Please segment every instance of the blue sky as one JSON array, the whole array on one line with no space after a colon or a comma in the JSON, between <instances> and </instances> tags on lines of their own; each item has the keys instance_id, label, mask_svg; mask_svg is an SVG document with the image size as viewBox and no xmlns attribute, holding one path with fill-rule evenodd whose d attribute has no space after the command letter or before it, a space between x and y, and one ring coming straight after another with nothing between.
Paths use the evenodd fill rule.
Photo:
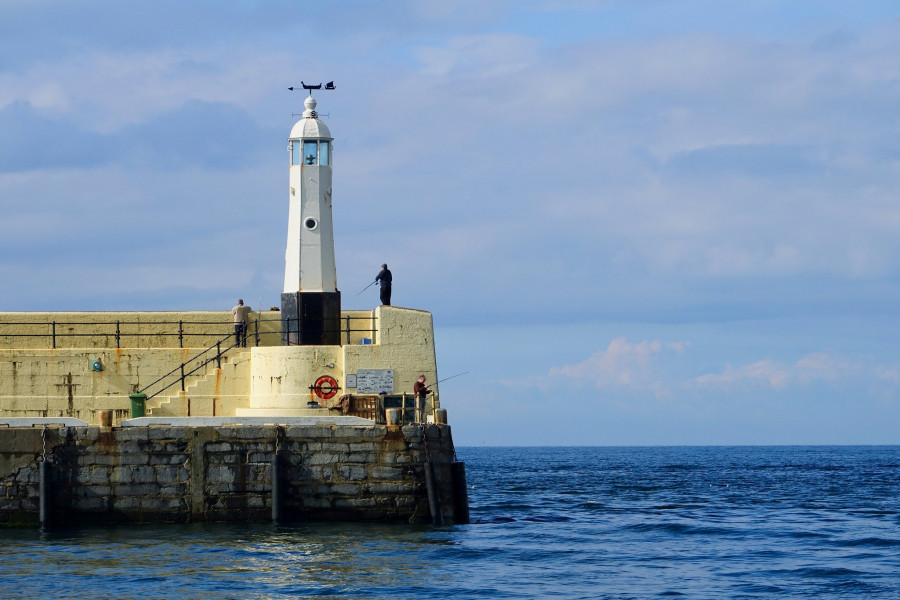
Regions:
<instances>
[{"instance_id":1,"label":"blue sky","mask_svg":"<svg viewBox=\"0 0 900 600\"><path fill-rule=\"evenodd\" d=\"M0 272L6 293L1 310L135 310L228 309L240 295L256 308L279 304L287 217L286 138L304 97L285 88L304 82L336 81L337 91L318 94L319 108L334 136L334 207L338 277L346 309L376 305L377 290L356 296L385 261L395 273L394 303L434 313L441 377L472 370L442 386L457 444L900 444L900 353L897 348L900 239L900 8L894 2L750 1L335 1L316 6L284 1L174 2L3 0L0 9Z\"/></svg>"}]
</instances>

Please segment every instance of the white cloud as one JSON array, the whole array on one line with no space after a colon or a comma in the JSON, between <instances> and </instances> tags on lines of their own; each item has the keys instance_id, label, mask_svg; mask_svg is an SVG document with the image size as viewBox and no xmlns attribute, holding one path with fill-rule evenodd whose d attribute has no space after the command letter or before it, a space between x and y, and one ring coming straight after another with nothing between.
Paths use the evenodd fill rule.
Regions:
<instances>
[{"instance_id":1,"label":"white cloud","mask_svg":"<svg viewBox=\"0 0 900 600\"><path fill-rule=\"evenodd\" d=\"M729 364L720 373L703 375L694 379L697 384L704 386L716 384L724 386L732 385L738 382L751 381L764 382L774 389L784 388L790 378L788 370L785 366L768 359L746 365L735 367Z\"/></svg>"},{"instance_id":2,"label":"white cloud","mask_svg":"<svg viewBox=\"0 0 900 600\"><path fill-rule=\"evenodd\" d=\"M619 387L641 390L650 390L658 397L669 396L670 392L660 380L660 375L654 363L655 356L661 353L670 352L680 354L689 346L689 342L680 342L664 343L658 340L646 340L638 342L629 342L624 336L612 340L605 350L598 351L582 362L551 368L547 376L551 380L560 376L591 383L598 389Z\"/></svg>"},{"instance_id":3,"label":"white cloud","mask_svg":"<svg viewBox=\"0 0 900 600\"><path fill-rule=\"evenodd\" d=\"M575 383L588 383L599 389L640 392L651 392L658 398L680 398L685 401L699 393L746 392L756 389L771 390L779 393L811 388L821 383L832 388L867 388L876 396L892 395L900 383L900 365L879 364L866 357L844 355L832 352L809 353L792 362L767 358L740 365L727 364L716 372L690 378L685 377L684 364L680 356L692 345L688 342L676 342L664 343L658 340L631 342L623 337L612 340L606 350L600 350L581 362L552 368L539 384L546 388L559 382L561 376Z\"/></svg>"},{"instance_id":4,"label":"white cloud","mask_svg":"<svg viewBox=\"0 0 900 600\"><path fill-rule=\"evenodd\" d=\"M824 383L836 386L846 385L868 379L879 379L896 384L898 381L896 368L879 365L866 364L862 359L849 357L827 352L819 352L805 355L793 363L775 361L770 358L739 366L727 365L722 371L697 377L686 384L688 388L705 388L734 389L752 385L759 385L780 391L795 386L808 387L817 383Z\"/></svg>"},{"instance_id":5,"label":"white cloud","mask_svg":"<svg viewBox=\"0 0 900 600\"><path fill-rule=\"evenodd\" d=\"M50 115L67 117L81 126L105 133L113 132L130 123L138 123L162 112L174 109L188 101L227 102L244 106L254 105L269 91L276 72L292 71L290 56L284 53L268 53L258 50L249 55L247 48L235 48L224 54L220 49L199 48L179 51L168 50L119 54L87 52L40 63L25 72L0 72L0 108L16 101L26 101ZM290 82L278 88L286 88Z\"/></svg>"}]
</instances>

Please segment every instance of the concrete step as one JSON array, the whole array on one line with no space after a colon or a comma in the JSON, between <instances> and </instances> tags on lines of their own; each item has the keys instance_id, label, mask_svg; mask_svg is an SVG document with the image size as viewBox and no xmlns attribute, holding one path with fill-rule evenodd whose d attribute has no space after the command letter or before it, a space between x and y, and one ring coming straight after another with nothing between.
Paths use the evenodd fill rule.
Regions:
<instances>
[{"instance_id":1,"label":"concrete step","mask_svg":"<svg viewBox=\"0 0 900 600\"><path fill-rule=\"evenodd\" d=\"M182 414L187 410L187 398L205 384L211 376L215 376L222 370L214 366L215 362L210 362L202 375L195 373L192 377L185 378L190 382L185 385L185 391L179 391L175 394L155 398L147 403L145 410L147 416ZM229 353L222 356L222 363L227 364L250 357L250 349L237 351L233 349Z\"/></svg>"}]
</instances>

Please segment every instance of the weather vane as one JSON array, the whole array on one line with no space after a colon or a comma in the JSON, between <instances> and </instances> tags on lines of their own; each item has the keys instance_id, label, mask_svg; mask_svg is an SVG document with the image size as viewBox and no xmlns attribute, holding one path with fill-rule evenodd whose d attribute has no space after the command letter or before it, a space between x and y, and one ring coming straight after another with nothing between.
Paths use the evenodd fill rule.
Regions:
<instances>
[{"instance_id":1,"label":"weather vane","mask_svg":"<svg viewBox=\"0 0 900 600\"><path fill-rule=\"evenodd\" d=\"M318 90L322 89L329 90L334 90L336 89L333 81L324 84L324 89L322 83L315 85L309 84L305 84L302 80L301 82L302 88L309 91L309 95L312 96L312 90ZM296 89L293 87L289 87L290 92Z\"/></svg>"}]
</instances>

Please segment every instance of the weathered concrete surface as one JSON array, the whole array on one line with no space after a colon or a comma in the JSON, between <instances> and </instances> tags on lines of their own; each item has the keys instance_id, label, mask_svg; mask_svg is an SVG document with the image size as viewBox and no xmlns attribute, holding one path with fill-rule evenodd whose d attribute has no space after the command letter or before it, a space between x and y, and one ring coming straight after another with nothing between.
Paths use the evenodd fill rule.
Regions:
<instances>
[{"instance_id":1,"label":"weathered concrete surface","mask_svg":"<svg viewBox=\"0 0 900 600\"><path fill-rule=\"evenodd\" d=\"M146 416L264 416L305 409L313 397L313 385L322 376L334 377L342 394L357 392L353 379L361 369L392 369L395 387L390 393L411 393L415 380L423 373L431 383L437 380L432 316L428 312L383 305L372 311L347 311L342 314L341 346L281 346L279 311L253 313L251 332L260 331L259 346L231 349L233 327L230 311L201 312L67 313L0 313L0 417L69 417L99 424L100 411L111 411L114 426L130 416L130 393L147 393ZM427 415L439 402L437 389L425 408ZM216 361L217 348L226 351Z\"/></svg>"},{"instance_id":2,"label":"weathered concrete surface","mask_svg":"<svg viewBox=\"0 0 900 600\"><path fill-rule=\"evenodd\" d=\"M83 426L86 427L89 423L80 419L65 417L20 418L18 417L0 417L0 427L4 426L11 427L29 427L50 425L73 427Z\"/></svg>"},{"instance_id":3,"label":"weathered concrete surface","mask_svg":"<svg viewBox=\"0 0 900 600\"><path fill-rule=\"evenodd\" d=\"M108 428L72 427L5 429L0 436L0 525L36 525L38 521L39 461L45 456L53 466L52 521L59 526L122 522L259 521L271 519L272 457L277 448L281 458L284 514L287 519L426 522L430 519L424 476L426 457L435 466L444 523L455 523L452 472L454 454L450 428L445 425L409 425L404 427L321 425L184 427L172 426Z\"/></svg>"},{"instance_id":4,"label":"weathered concrete surface","mask_svg":"<svg viewBox=\"0 0 900 600\"><path fill-rule=\"evenodd\" d=\"M143 417L123 420L120 426L127 427L165 426L198 427L217 427L227 425L260 426L271 425L363 425L368 426L372 425L372 420L359 417L330 415L331 416L308 416L292 417L288 416L262 417ZM317 412L328 414L322 409ZM47 422L56 422L49 418ZM0 419L0 425L4 421Z\"/></svg>"}]
</instances>

